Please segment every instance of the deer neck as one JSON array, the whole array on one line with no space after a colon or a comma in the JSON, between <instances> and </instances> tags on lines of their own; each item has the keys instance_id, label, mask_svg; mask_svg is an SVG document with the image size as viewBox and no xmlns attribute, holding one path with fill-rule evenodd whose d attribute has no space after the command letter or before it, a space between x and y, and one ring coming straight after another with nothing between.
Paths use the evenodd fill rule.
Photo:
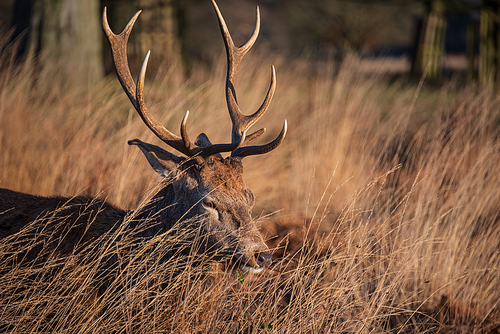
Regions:
<instances>
[{"instance_id":1,"label":"deer neck","mask_svg":"<svg viewBox=\"0 0 500 334\"><path fill-rule=\"evenodd\" d=\"M162 233L167 232L180 217L177 218L179 209L178 205L175 201L175 196L173 186L170 184L161 189L142 207L136 210L130 224L131 228L138 228L140 224L146 224L146 226L141 226L139 236L144 237L148 237Z\"/></svg>"}]
</instances>

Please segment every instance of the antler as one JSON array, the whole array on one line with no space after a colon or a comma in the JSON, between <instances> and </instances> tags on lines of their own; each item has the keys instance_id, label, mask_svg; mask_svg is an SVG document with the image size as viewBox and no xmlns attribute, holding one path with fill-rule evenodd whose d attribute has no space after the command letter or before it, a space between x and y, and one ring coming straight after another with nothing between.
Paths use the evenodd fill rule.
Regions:
<instances>
[{"instance_id":1,"label":"antler","mask_svg":"<svg viewBox=\"0 0 500 334\"><path fill-rule=\"evenodd\" d=\"M181 137L176 136L157 121L152 115L145 104L143 91L144 87L145 75L150 53L148 52L143 62L137 82L137 87L132 78L128 64L127 54L126 50L129 37L134 24L141 11L138 11L130 20L122 32L117 35L113 33L109 26L107 18L107 11L105 6L103 13L103 18L102 23L104 32L111 47L113 63L120 83L135 108L143 121L149 127L152 132L168 145L190 157L199 156L203 158L223 152L230 152L235 150L242 145L245 140L245 134L244 132L239 141L234 141L230 144L217 144L204 147L199 146L189 141L186 129L186 123L189 113L188 111L181 122Z\"/></svg>"},{"instance_id":2,"label":"antler","mask_svg":"<svg viewBox=\"0 0 500 334\"><path fill-rule=\"evenodd\" d=\"M215 1L211 0L217 15L226 50L228 64L226 82L226 97L228 109L232 122L232 143L239 142L248 129L260 119L267 110L274 94L276 86L276 77L274 65L271 69L271 82L265 98L261 106L254 114L247 116L242 114L237 102L235 87L237 77L240 64L244 56L254 44L258 36L260 29L260 12L258 6L256 13L256 22L254 30L251 36L244 44L239 47L235 46L224 19ZM267 153L277 147L283 140L286 134L287 124L285 119L282 131L275 140L265 145L244 147L238 149L232 152L231 156L241 158L245 156ZM248 136L244 144L246 144L261 136L265 132L265 127Z\"/></svg>"},{"instance_id":3,"label":"antler","mask_svg":"<svg viewBox=\"0 0 500 334\"><path fill-rule=\"evenodd\" d=\"M287 126L286 119L281 132L276 139L265 145L240 147L244 144L247 144L259 137L265 132L265 127L246 137L246 131L261 118L267 109L270 103L276 87L276 77L273 65L272 70L270 87L260 108L252 115L246 116L241 113L237 102L234 84L236 80L240 63L243 57L253 45L258 35L260 27L260 15L258 6L255 30L249 40L240 47L236 47L233 42L224 20L214 0L211 0L216 11L227 52L228 64L228 69L226 81L226 99L232 122L232 140L230 144L213 144L206 146L199 146L191 142L187 134L186 124L189 113L188 111L181 122L181 137L175 135L158 122L149 111L144 100L144 87L145 75L150 53L148 52L142 64L136 87L129 69L126 49L129 37L134 24L141 11L137 12L130 20L121 33L117 35L113 33L109 26L106 7L103 12L103 29L111 48L113 62L119 81L127 95L143 121L155 135L168 145L190 157L198 156L204 158L224 152L232 152L230 156L242 158L246 156L266 153L277 147L285 137Z\"/></svg>"}]
</instances>

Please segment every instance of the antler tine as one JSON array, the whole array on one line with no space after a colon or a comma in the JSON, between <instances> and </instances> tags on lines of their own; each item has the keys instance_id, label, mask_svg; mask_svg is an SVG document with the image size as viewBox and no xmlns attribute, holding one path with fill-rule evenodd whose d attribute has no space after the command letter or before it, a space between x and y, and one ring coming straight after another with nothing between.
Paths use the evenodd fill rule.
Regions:
<instances>
[{"instance_id":1,"label":"antler tine","mask_svg":"<svg viewBox=\"0 0 500 334\"><path fill-rule=\"evenodd\" d=\"M237 102L235 87L239 66L243 57L253 45L258 35L260 28L260 14L259 7L257 7L255 28L250 38L240 47L235 46L223 17L216 3L212 0L213 5L217 15L226 50L228 65L226 83L226 98L229 111L233 125L232 132L232 141L234 142L240 139L243 133L247 131L250 127L258 121L267 110L274 94L276 86L276 75L274 66L271 67L271 82L263 102L259 109L253 114L248 116L242 114ZM287 128L287 123L285 119L283 129L276 139L266 145L258 146L252 146L239 148L231 153L231 157L237 157L241 158L250 155L264 154L276 148L283 140L286 134ZM248 136L245 144L250 142L261 136L265 132L265 127Z\"/></svg>"},{"instance_id":2,"label":"antler tine","mask_svg":"<svg viewBox=\"0 0 500 334\"><path fill-rule=\"evenodd\" d=\"M141 67L137 83L136 95L137 99L137 105L136 109L142 120L155 135L168 145L188 156L193 156L195 153L190 150L184 143L183 139L173 134L154 118L145 104L143 90L144 92L144 85L147 66L150 55L150 51L148 51Z\"/></svg>"},{"instance_id":3,"label":"antler tine","mask_svg":"<svg viewBox=\"0 0 500 334\"><path fill-rule=\"evenodd\" d=\"M258 110L253 114L249 116L243 116L245 120L245 129L249 128L257 122L267 110L270 104L275 92L276 86L276 77L275 68L273 64L271 67L271 82L268 91L264 100L262 104ZM235 129L233 127L233 134Z\"/></svg>"},{"instance_id":4,"label":"antler tine","mask_svg":"<svg viewBox=\"0 0 500 334\"><path fill-rule=\"evenodd\" d=\"M270 86L263 103L259 109L253 114L249 116L243 115L238 105L235 88L235 84L237 77L240 63L244 56L254 44L258 36L260 29L260 12L258 6L256 12L256 22L254 30L249 39L241 47L236 47L233 41L224 19L216 3L212 0L213 5L217 15L227 54L228 64L226 83L226 98L229 111L233 125L232 132L232 141L238 141L244 131L248 130L266 111L270 103L274 93L276 85L276 79L274 67L272 67L271 80Z\"/></svg>"},{"instance_id":5,"label":"antler tine","mask_svg":"<svg viewBox=\"0 0 500 334\"><path fill-rule=\"evenodd\" d=\"M283 127L280 133L277 138L276 138L271 142L267 144L259 146L250 146L242 147L232 152L231 157L237 157L241 159L246 156L264 154L269 152L273 150L279 146L284 139L287 131L287 122L285 119Z\"/></svg>"},{"instance_id":6,"label":"antler tine","mask_svg":"<svg viewBox=\"0 0 500 334\"><path fill-rule=\"evenodd\" d=\"M183 140L172 133L157 121L152 115L145 104L143 91L144 87L145 75L150 53L148 52L143 62L136 86L134 82L128 65L127 50L127 45L130 34L134 24L141 11L139 11L134 15L120 34L114 34L110 28L107 18L107 10L104 6L102 23L104 32L110 44L113 62L119 80L124 90L143 121L149 127L152 132L168 145L181 152L189 156L194 154L184 144Z\"/></svg>"},{"instance_id":7,"label":"antler tine","mask_svg":"<svg viewBox=\"0 0 500 334\"><path fill-rule=\"evenodd\" d=\"M188 136L186 128L186 125L189 114L189 110L188 110L183 118L181 122L181 127L180 129L181 133L181 137L185 146L187 150L190 150L190 147L191 143Z\"/></svg>"},{"instance_id":8,"label":"antler tine","mask_svg":"<svg viewBox=\"0 0 500 334\"><path fill-rule=\"evenodd\" d=\"M141 11L138 11L129 21L120 34L114 34L110 28L107 18L107 8L104 6L102 21L103 30L110 45L113 64L117 73L119 81L130 100L135 107L137 103L135 96L136 87L128 66L128 60L126 51L128 39L132 29Z\"/></svg>"},{"instance_id":9,"label":"antler tine","mask_svg":"<svg viewBox=\"0 0 500 334\"><path fill-rule=\"evenodd\" d=\"M263 102L259 109L253 114L249 116L241 115L245 122L245 126L242 128L235 127L233 123L233 138L239 138L243 129L247 130L257 122L267 110L270 104L276 88L276 78L275 69L272 65L271 81L269 89ZM248 136L245 144L247 144L261 136L265 132L266 128L262 128Z\"/></svg>"}]
</instances>

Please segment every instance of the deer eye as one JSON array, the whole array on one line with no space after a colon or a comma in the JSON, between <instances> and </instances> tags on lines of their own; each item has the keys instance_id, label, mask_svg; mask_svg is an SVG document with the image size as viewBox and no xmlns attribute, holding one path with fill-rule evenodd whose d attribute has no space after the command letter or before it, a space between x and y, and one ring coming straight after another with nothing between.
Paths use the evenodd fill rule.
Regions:
<instances>
[{"instance_id":1,"label":"deer eye","mask_svg":"<svg viewBox=\"0 0 500 334\"><path fill-rule=\"evenodd\" d=\"M211 200L209 199L204 199L203 202L202 202L205 207L212 209L217 210L215 203Z\"/></svg>"}]
</instances>

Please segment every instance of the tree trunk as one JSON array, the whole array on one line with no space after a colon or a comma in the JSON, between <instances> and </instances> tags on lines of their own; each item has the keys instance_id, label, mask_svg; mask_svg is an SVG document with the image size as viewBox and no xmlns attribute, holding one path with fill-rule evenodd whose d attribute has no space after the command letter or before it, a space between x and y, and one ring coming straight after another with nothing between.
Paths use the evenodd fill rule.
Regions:
<instances>
[{"instance_id":1,"label":"tree trunk","mask_svg":"<svg viewBox=\"0 0 500 334\"><path fill-rule=\"evenodd\" d=\"M420 76L427 72L427 77L431 79L439 79L442 73L442 60L444 52L444 39L446 28L446 22L444 16L445 4L440 0L435 0L428 3L428 8L420 33L417 49L415 53L416 57L413 63L412 74L418 76Z\"/></svg>"},{"instance_id":2,"label":"tree trunk","mask_svg":"<svg viewBox=\"0 0 500 334\"><path fill-rule=\"evenodd\" d=\"M143 58L149 49L151 52L151 57L150 62L152 75L159 75L162 77L168 75L168 79L172 82L178 84L182 82L183 76L181 46L179 35L179 28L177 18L177 0L138 0L139 6L143 11L138 22L140 34L137 42L138 48Z\"/></svg>"},{"instance_id":3,"label":"tree trunk","mask_svg":"<svg viewBox=\"0 0 500 334\"><path fill-rule=\"evenodd\" d=\"M103 0L102 4L108 7L108 19L113 32L118 33L124 28L128 21L138 10L143 10L137 20L130 36L127 52L131 74L136 78L147 51L151 51L147 74L148 78L166 77L176 83L180 83L183 77L181 45L179 30L179 14L182 0ZM108 44L105 43L105 62L106 74L114 71Z\"/></svg>"},{"instance_id":4,"label":"tree trunk","mask_svg":"<svg viewBox=\"0 0 500 334\"><path fill-rule=\"evenodd\" d=\"M500 18L500 5L494 1L485 1L485 5L481 10L480 31L479 64L479 81L484 85L489 86L499 82L500 48L500 26L499 22Z\"/></svg>"},{"instance_id":5,"label":"tree trunk","mask_svg":"<svg viewBox=\"0 0 500 334\"><path fill-rule=\"evenodd\" d=\"M17 26L17 33L25 34L25 45L23 49L23 56L35 64L33 71L36 75L37 88L44 90L49 86L50 91L59 90L63 92L72 87L93 84L102 78L102 33L100 27L100 5L98 0L17 0L14 22ZM26 30L21 33L20 29ZM24 27L22 20L25 20Z\"/></svg>"},{"instance_id":6,"label":"tree trunk","mask_svg":"<svg viewBox=\"0 0 500 334\"><path fill-rule=\"evenodd\" d=\"M467 27L467 44L466 48L467 56L467 74L468 80L472 81L476 81L478 78L477 67L479 56L478 42L480 27L480 23L472 18L470 18Z\"/></svg>"}]
</instances>

